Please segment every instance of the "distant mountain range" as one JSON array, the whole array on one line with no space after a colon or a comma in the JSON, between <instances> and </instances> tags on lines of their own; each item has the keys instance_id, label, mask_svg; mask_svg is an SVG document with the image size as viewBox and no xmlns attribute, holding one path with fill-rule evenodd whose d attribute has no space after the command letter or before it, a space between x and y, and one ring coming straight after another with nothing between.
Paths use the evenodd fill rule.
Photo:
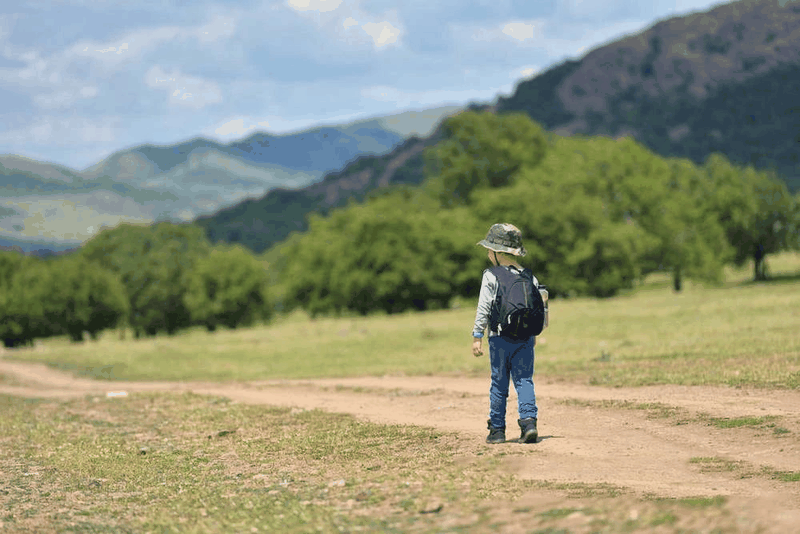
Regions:
<instances>
[{"instance_id":1,"label":"distant mountain range","mask_svg":"<svg viewBox=\"0 0 800 534\"><path fill-rule=\"evenodd\" d=\"M199 215L212 213L245 199L259 197L276 188L300 188L320 181L326 172L340 169L362 154L385 154L412 134L427 134L443 116L459 108L450 106L417 112L410 112L364 120L344 125L325 126L280 136L256 133L244 139L225 145L201 138L170 146L144 145L118 152L83 171L12 155L0 156L0 247L21 247L24 251L53 250L75 247L105 226L114 226L122 221L147 223L159 220L190 221Z\"/></svg>"},{"instance_id":2,"label":"distant mountain range","mask_svg":"<svg viewBox=\"0 0 800 534\"><path fill-rule=\"evenodd\" d=\"M800 2L783 0L741 0L704 12L662 21L643 31L594 49L579 60L565 62L518 84L513 94L492 104L473 104L470 108L498 113L523 111L552 132L562 135L631 136L661 156L689 158L700 165L711 152L720 152L736 163L776 169L792 191L800 190ZM361 157L319 183L297 190L276 189L257 200L249 200L198 220L213 240L239 242L259 252L286 238L290 231L306 229L305 218L309 212L322 213L345 204L348 198L362 199L374 189L398 183L419 184L424 180L422 150L439 140L438 130L426 137L409 139L386 155Z\"/></svg>"}]
</instances>

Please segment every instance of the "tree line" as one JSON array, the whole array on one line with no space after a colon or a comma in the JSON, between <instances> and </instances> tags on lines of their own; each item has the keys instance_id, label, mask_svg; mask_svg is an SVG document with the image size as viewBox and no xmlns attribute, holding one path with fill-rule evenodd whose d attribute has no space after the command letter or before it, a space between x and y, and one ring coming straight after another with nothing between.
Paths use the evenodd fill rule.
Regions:
<instances>
[{"instance_id":1,"label":"tree line","mask_svg":"<svg viewBox=\"0 0 800 534\"><path fill-rule=\"evenodd\" d=\"M81 341L87 332L93 339L103 330L122 326L131 330L135 337L155 335L160 332L171 334L194 325L204 325L210 332L221 326L233 328L269 318L272 312L267 296L267 277L262 265L249 251L237 246L212 248L201 229L192 225L160 223L150 226L123 225L102 232L91 239L77 253L48 259L29 257L10 252L0 252L0 338L7 347L30 344L33 339L66 334L74 341Z\"/></svg>"},{"instance_id":2,"label":"tree line","mask_svg":"<svg viewBox=\"0 0 800 534\"><path fill-rule=\"evenodd\" d=\"M426 179L421 186L396 186L372 192L362 203L354 201L324 216L311 214L306 232L293 234L258 258L242 247L212 247L199 226L188 224L123 225L97 234L75 253L45 260L0 252L0 336L9 347L52 335L68 335L75 341L121 325L139 337L174 333L192 326L234 328L269 319L274 312L302 308L313 316L349 312L361 314L444 308L454 296L476 298L486 257L476 244L494 222L511 222L522 230L528 255L520 261L546 283L553 298L577 296L612 297L654 271L670 272L677 291L686 279L721 282L724 265L754 261L754 279L765 279L764 257L783 249L800 249L800 197L790 195L784 184L771 173L734 165L723 156L715 153L700 166L686 159L660 157L629 138L551 136L523 113L496 114L468 111L445 120L442 140L424 151Z\"/></svg>"},{"instance_id":3,"label":"tree line","mask_svg":"<svg viewBox=\"0 0 800 534\"><path fill-rule=\"evenodd\" d=\"M307 233L295 234L267 258L281 273L278 292L288 307L301 307L314 314L383 310L387 312L443 307L453 295L476 297L486 257L474 245L494 222L510 222L521 228L529 254L520 261L548 285L552 296L612 297L654 271L670 272L677 291L686 279L717 283L722 280L724 266L754 260L756 280L765 279L764 258L783 249L799 249L800 202L773 173L733 165L724 155L712 154L701 166L683 158L662 158L630 138L552 136L522 113L496 114L467 111L445 120L443 140L425 151L427 177L422 187L398 187L373 194L363 203L353 203L324 217L311 216Z\"/></svg>"}]
</instances>

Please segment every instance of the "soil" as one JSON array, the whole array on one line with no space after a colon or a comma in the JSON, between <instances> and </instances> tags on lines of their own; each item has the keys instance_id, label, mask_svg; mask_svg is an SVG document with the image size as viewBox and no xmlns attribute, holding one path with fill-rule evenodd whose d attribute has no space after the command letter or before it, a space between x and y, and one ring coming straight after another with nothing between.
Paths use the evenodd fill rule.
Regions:
<instances>
[{"instance_id":1,"label":"soil","mask_svg":"<svg viewBox=\"0 0 800 534\"><path fill-rule=\"evenodd\" d=\"M284 406L349 413L361 419L384 424L413 424L456 432L477 449L488 447L524 448L526 454L509 454L502 465L519 478L570 484L611 485L641 497L673 498L727 496L729 504L749 524L761 526L740 531L800 532L800 481L795 480L800 470L800 391L666 385L635 388L607 388L535 379L539 418L539 442L523 445L512 441L518 436L516 401L513 390L509 398L507 444L485 445L489 379L448 376L405 377L397 376L302 380L261 381L242 383L158 382L114 382L85 379L41 365L0 359L0 393L37 398L67 398L123 392L170 391L224 396L238 402ZM755 418L743 426L718 424L738 418Z\"/></svg>"}]
</instances>

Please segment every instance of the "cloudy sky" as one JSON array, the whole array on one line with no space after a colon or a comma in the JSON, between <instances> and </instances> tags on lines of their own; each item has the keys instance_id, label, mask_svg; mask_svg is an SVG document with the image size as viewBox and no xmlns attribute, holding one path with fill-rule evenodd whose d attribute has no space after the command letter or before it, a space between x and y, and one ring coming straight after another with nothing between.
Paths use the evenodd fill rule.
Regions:
<instances>
[{"instance_id":1,"label":"cloudy sky","mask_svg":"<svg viewBox=\"0 0 800 534\"><path fill-rule=\"evenodd\" d=\"M569 58L578 58L596 46L643 29L664 18L710 8L720 0L296 0L29 0L20 2L0 1L0 154L17 154L82 170L115 151L143 143L170 144L203 135L226 143L258 130L280 133L374 116L469 102L491 102L500 94L510 94L516 82Z\"/></svg>"}]
</instances>

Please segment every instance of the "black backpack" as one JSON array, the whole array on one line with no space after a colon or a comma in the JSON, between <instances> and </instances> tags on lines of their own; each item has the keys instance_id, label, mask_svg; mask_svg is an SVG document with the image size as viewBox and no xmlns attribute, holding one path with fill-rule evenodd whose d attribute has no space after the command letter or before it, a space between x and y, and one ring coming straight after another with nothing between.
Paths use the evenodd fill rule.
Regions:
<instances>
[{"instance_id":1,"label":"black backpack","mask_svg":"<svg viewBox=\"0 0 800 534\"><path fill-rule=\"evenodd\" d=\"M489 269L496 277L498 281L497 297L493 304L490 319L490 326L492 330L512 339L520 340L539 335L543 331L545 316L545 306L541 295L533 281L532 271L525 269L514 273L502 266L495 266Z\"/></svg>"}]
</instances>

